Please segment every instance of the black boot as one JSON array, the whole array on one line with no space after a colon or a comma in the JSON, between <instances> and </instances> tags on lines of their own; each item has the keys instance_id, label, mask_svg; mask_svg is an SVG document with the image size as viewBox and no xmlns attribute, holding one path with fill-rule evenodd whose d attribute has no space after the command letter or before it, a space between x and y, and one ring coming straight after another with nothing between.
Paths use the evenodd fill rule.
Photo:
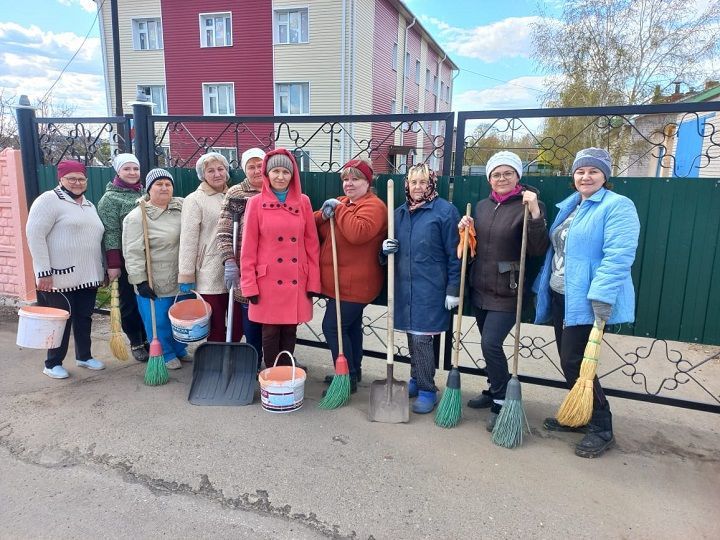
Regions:
<instances>
[{"instance_id":1,"label":"black boot","mask_svg":"<svg viewBox=\"0 0 720 540\"><path fill-rule=\"evenodd\" d=\"M469 408L479 409L491 407L493 403L493 397L489 390L483 390L481 394L474 398L469 400L467 404Z\"/></svg>"},{"instance_id":2,"label":"black boot","mask_svg":"<svg viewBox=\"0 0 720 540\"><path fill-rule=\"evenodd\" d=\"M566 426L562 424L554 417L549 417L544 420L543 425L544 429L548 431L565 432L572 432L587 433L587 425L576 427Z\"/></svg>"},{"instance_id":3,"label":"black boot","mask_svg":"<svg viewBox=\"0 0 720 540\"><path fill-rule=\"evenodd\" d=\"M587 428L587 432L583 439L576 446L575 452L577 456L587 458L593 458L598 457L615 444L612 426L612 415L608 404L602 409L594 410Z\"/></svg>"}]
</instances>

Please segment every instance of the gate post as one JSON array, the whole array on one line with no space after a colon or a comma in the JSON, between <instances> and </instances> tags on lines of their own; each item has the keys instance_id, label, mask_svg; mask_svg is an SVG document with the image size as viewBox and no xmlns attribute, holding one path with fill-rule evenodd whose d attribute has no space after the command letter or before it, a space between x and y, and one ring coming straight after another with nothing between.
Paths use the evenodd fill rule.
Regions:
<instances>
[{"instance_id":1,"label":"gate post","mask_svg":"<svg viewBox=\"0 0 720 540\"><path fill-rule=\"evenodd\" d=\"M18 136L21 152L21 159L23 170L28 209L39 194L39 190L38 167L41 163L41 154L39 146L39 140L36 122L36 108L31 105L27 95L21 95L19 99L18 104L15 108L18 128Z\"/></svg>"},{"instance_id":2,"label":"gate post","mask_svg":"<svg viewBox=\"0 0 720 540\"><path fill-rule=\"evenodd\" d=\"M155 163L152 159L153 153L153 135L150 131L149 124L149 117L152 110L153 103L149 102L146 96L138 94L137 100L132 103L135 135L134 140L134 150L140 164L141 175L143 179Z\"/></svg>"}]
</instances>

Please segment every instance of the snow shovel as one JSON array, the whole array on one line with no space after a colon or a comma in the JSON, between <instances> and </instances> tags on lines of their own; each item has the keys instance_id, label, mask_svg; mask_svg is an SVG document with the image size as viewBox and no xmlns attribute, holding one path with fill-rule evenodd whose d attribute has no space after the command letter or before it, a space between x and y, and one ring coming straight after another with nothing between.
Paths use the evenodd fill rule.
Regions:
<instances>
[{"instance_id":1,"label":"snow shovel","mask_svg":"<svg viewBox=\"0 0 720 540\"><path fill-rule=\"evenodd\" d=\"M376 380L371 384L368 417L370 421L385 423L405 423L409 421L409 400L407 382L395 380L393 376L394 364L394 254L390 253L388 257L387 265L388 271L387 300L388 305L387 320L387 375L385 380ZM389 178L387 186L388 226L388 238L394 238L394 185L393 180Z\"/></svg>"},{"instance_id":2,"label":"snow shovel","mask_svg":"<svg viewBox=\"0 0 720 540\"><path fill-rule=\"evenodd\" d=\"M188 397L189 402L194 405L235 406L252 404L257 384L257 372L258 356L253 346L246 343L232 343L234 286L229 290L227 321L226 342L204 343L197 348L194 354L193 378ZM237 248L238 224L239 217L236 213L233 217L233 247L235 252Z\"/></svg>"}]
</instances>

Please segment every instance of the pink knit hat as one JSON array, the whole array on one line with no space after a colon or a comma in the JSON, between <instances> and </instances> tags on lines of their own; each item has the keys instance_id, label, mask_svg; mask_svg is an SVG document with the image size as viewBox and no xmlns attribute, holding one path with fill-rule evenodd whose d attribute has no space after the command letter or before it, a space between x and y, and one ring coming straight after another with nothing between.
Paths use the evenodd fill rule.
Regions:
<instances>
[{"instance_id":1,"label":"pink knit hat","mask_svg":"<svg viewBox=\"0 0 720 540\"><path fill-rule=\"evenodd\" d=\"M70 160L65 160L58 163L57 168L57 175L59 180L70 173L81 173L86 176L86 167L81 163L76 161Z\"/></svg>"}]
</instances>

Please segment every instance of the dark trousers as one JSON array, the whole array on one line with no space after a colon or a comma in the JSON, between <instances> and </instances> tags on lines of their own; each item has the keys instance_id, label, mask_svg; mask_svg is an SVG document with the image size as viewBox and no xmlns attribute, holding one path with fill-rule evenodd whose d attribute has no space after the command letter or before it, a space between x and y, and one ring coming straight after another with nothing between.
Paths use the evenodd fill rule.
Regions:
<instances>
[{"instance_id":1,"label":"dark trousers","mask_svg":"<svg viewBox=\"0 0 720 540\"><path fill-rule=\"evenodd\" d=\"M227 293L222 294L209 294L203 295L203 299L210 304L212 311L210 323L210 330L207 341L212 342L226 342L226 319L229 297ZM233 301L234 308L231 341L238 342L242 339L243 333L243 321L240 304Z\"/></svg>"},{"instance_id":2,"label":"dark trousers","mask_svg":"<svg viewBox=\"0 0 720 540\"><path fill-rule=\"evenodd\" d=\"M560 357L561 366L569 388L573 387L580 373L580 368L590 333L593 325L581 325L564 327L565 296L551 290L551 311L557 346ZM596 375L593 382L593 410L604 409L607 405L607 399Z\"/></svg>"},{"instance_id":3,"label":"dark trousers","mask_svg":"<svg viewBox=\"0 0 720 540\"><path fill-rule=\"evenodd\" d=\"M266 367L272 367L275 363L277 355L282 351L287 351L293 354L296 341L297 325L286 325L262 324L262 338L263 356ZM290 357L284 355L278 360L277 365L291 365Z\"/></svg>"},{"instance_id":4,"label":"dark trousers","mask_svg":"<svg viewBox=\"0 0 720 540\"><path fill-rule=\"evenodd\" d=\"M508 360L503 348L504 341L515 324L515 314L510 312L491 311L474 308L478 328L481 335L481 348L486 364L486 368L490 385L490 392L493 398L500 400L505 398L507 384L510 379L510 374L508 368Z\"/></svg>"},{"instance_id":5,"label":"dark trousers","mask_svg":"<svg viewBox=\"0 0 720 540\"><path fill-rule=\"evenodd\" d=\"M350 374L356 377L361 370L363 354L363 338L362 321L363 311L367 304L344 301L340 300L340 306L342 329L343 351L348 363ZM326 309L322 323L322 329L331 352L334 363L339 354L338 333L336 310L336 299L328 298Z\"/></svg>"},{"instance_id":6,"label":"dark trousers","mask_svg":"<svg viewBox=\"0 0 720 540\"><path fill-rule=\"evenodd\" d=\"M263 347L262 349L263 338L262 333L263 325L249 319L249 304L246 304L235 302L236 306L240 306L243 328L246 340L246 342L255 348L258 356L258 368L261 364L263 355Z\"/></svg>"},{"instance_id":7,"label":"dark trousers","mask_svg":"<svg viewBox=\"0 0 720 540\"><path fill-rule=\"evenodd\" d=\"M137 346L146 343L147 338L143 323L138 308L134 288L128 281L128 273L123 265L118 281L119 297L121 317L121 325L132 346Z\"/></svg>"},{"instance_id":8,"label":"dark trousers","mask_svg":"<svg viewBox=\"0 0 720 540\"><path fill-rule=\"evenodd\" d=\"M436 349L434 335L423 335L407 333L407 337L411 363L411 377L416 380L417 384L419 390L432 392L437 391L434 381L434 377L436 368Z\"/></svg>"},{"instance_id":9,"label":"dark trousers","mask_svg":"<svg viewBox=\"0 0 720 540\"><path fill-rule=\"evenodd\" d=\"M61 293L55 292L37 291L38 305L63 309L71 313L65 327L60 347L48 350L45 364L46 368L51 369L56 366L61 365L67 353L71 327L74 339L76 359L84 361L92 358L91 349L91 336L92 316L95 305L97 287L83 289Z\"/></svg>"}]
</instances>

